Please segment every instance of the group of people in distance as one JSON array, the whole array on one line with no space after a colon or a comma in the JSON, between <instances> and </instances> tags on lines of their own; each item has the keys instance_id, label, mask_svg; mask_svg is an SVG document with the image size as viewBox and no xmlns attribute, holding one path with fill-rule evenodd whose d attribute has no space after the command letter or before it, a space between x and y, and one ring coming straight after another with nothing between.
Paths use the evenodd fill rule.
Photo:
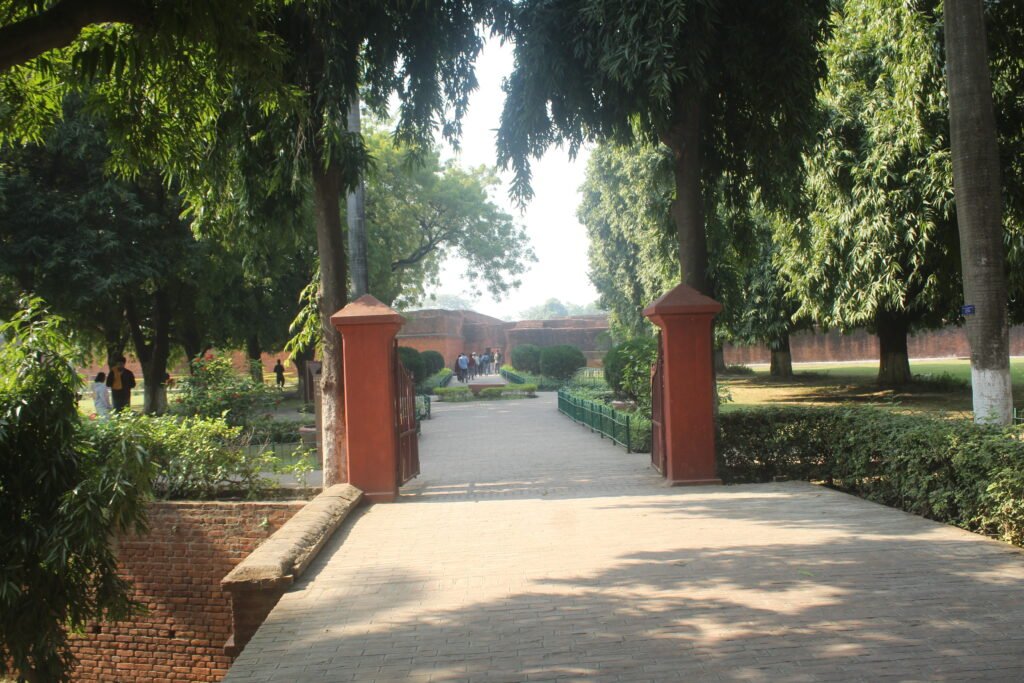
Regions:
<instances>
[{"instance_id":1,"label":"group of people in distance","mask_svg":"<svg viewBox=\"0 0 1024 683\"><path fill-rule=\"evenodd\" d=\"M96 415L102 418L109 416L111 412L129 408L131 403L131 391L136 385L136 380L133 372L125 367L126 358L122 355L111 360L111 368L109 373L99 372L95 377L91 387ZM276 376L276 384L277 388L283 388L285 369L279 358L272 370ZM170 374L165 374L165 384L170 385L171 379Z\"/></svg>"},{"instance_id":2,"label":"group of people in distance","mask_svg":"<svg viewBox=\"0 0 1024 683\"><path fill-rule=\"evenodd\" d=\"M492 374L500 368L501 356L500 350L492 349L480 354L474 352L468 355L464 352L459 355L454 364L455 375L459 381L464 383L475 378L479 375Z\"/></svg>"}]
</instances>

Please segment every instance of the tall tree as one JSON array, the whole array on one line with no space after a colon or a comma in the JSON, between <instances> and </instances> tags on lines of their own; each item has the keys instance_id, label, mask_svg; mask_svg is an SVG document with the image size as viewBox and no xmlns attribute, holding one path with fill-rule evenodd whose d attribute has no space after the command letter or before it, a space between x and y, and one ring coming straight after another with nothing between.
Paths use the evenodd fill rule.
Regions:
<instances>
[{"instance_id":1,"label":"tall tree","mask_svg":"<svg viewBox=\"0 0 1024 683\"><path fill-rule=\"evenodd\" d=\"M208 245L197 242L181 217L181 198L151 171L130 182L107 176L103 168L109 157L102 126L81 113L79 105L71 103L67 120L51 132L45 145L3 146L0 158L4 210L0 211L0 239L5 243L0 268L14 278L21 289L43 295L80 330L93 331L109 356L121 353L129 339L144 370L145 412L159 412L165 405L162 386L171 352L173 314L183 303L196 297L186 274L208 256Z\"/></svg>"},{"instance_id":2,"label":"tall tree","mask_svg":"<svg viewBox=\"0 0 1024 683\"><path fill-rule=\"evenodd\" d=\"M667 148L661 146L638 144L627 146L601 144L592 152L577 214L589 233L590 278L611 312L611 323L616 336L627 337L650 334L651 327L642 316L642 309L678 280L678 262L673 255L673 224L671 216L672 179ZM737 195L729 190L727 181L714 184L705 198L709 247L709 273L715 297L726 305L716 323L717 342L766 343L772 350L773 375L792 374L788 340L792 324L793 301L787 297L777 265L771 227L774 218L754 196Z\"/></svg>"},{"instance_id":3,"label":"tall tree","mask_svg":"<svg viewBox=\"0 0 1024 683\"><path fill-rule=\"evenodd\" d=\"M567 140L572 152L587 140L610 138L630 139L636 131L644 140L660 140L670 149L675 191L671 209L678 240L682 280L706 294L713 294L707 271L707 242L703 212L708 184L727 177L734 186L761 186L768 201L776 198L779 178L796 172L818 76L816 48L828 4L825 0L795 0L779 3L752 3L735 0L647 0L631 3L626 12L621 3L604 0L530 0L514 5L500 30L515 41L516 66L506 85L507 98L498 137L499 159L516 169L515 193L529 197L530 157L539 155L556 140Z\"/></svg>"},{"instance_id":4,"label":"tall tree","mask_svg":"<svg viewBox=\"0 0 1024 683\"><path fill-rule=\"evenodd\" d=\"M222 134L212 137L216 147L208 156L229 168L241 165L246 171L233 173L250 184L249 197L311 194L320 263L320 321L324 363L322 371L325 485L344 479L342 380L340 336L330 323L330 316L347 303L348 276L341 213L341 194L354 188L367 159L362 139L346 130L348 108L362 85L368 106L376 111L386 108L392 95L401 96L395 136L425 146L433 137L438 120L444 135L455 138L471 91L475 85L471 63L482 44L478 26L490 17L489 2L367 2L356 5L328 0L315 3L287 4L267 27L283 50L279 80L284 90L272 90L270 100L261 97L265 83L242 72L227 109L217 120ZM251 177L256 158L271 160L257 179ZM206 188L199 196L222 192L201 175Z\"/></svg>"},{"instance_id":5,"label":"tall tree","mask_svg":"<svg viewBox=\"0 0 1024 683\"><path fill-rule=\"evenodd\" d=\"M464 263L466 276L472 284L483 283L491 295L497 297L520 284L518 278L534 258L525 230L490 199L499 183L496 173L484 167L465 169L450 161L442 164L436 147L396 143L385 132L370 128L366 139L369 152L374 161L367 175L368 200L366 206L367 231L369 248L370 290L385 303L407 307L422 300L426 286L437 283L442 265L448 257L460 257Z\"/></svg>"},{"instance_id":6,"label":"tall tree","mask_svg":"<svg viewBox=\"0 0 1024 683\"><path fill-rule=\"evenodd\" d=\"M672 181L667 148L655 145L630 145L601 144L594 149L590 156L577 213L588 234L589 277L600 295L599 303L608 310L613 336L620 338L649 335L653 330L642 314L642 309L679 281L679 262L674 249L674 228L671 217Z\"/></svg>"},{"instance_id":7,"label":"tall tree","mask_svg":"<svg viewBox=\"0 0 1024 683\"><path fill-rule=\"evenodd\" d=\"M960 233L964 302L975 308L966 325L971 348L972 389L975 421L1008 424L1012 421L1012 386L1009 365L1007 298L1000 185L1000 164L987 45L983 0L945 0L945 40L949 93L950 133L955 191L958 209L957 220Z\"/></svg>"},{"instance_id":8,"label":"tall tree","mask_svg":"<svg viewBox=\"0 0 1024 683\"><path fill-rule=\"evenodd\" d=\"M798 314L824 326L841 328L866 327L878 335L880 352L878 382L885 385L899 385L911 381L907 341L910 331L956 322L961 301L956 255L958 250L950 172L946 102L943 90L942 61L936 48L941 26L930 12L895 0L849 0L833 17L833 34L823 49L829 70L818 99L824 117L818 142L806 156L808 218L780 223L781 262L801 306Z\"/></svg>"}]
</instances>

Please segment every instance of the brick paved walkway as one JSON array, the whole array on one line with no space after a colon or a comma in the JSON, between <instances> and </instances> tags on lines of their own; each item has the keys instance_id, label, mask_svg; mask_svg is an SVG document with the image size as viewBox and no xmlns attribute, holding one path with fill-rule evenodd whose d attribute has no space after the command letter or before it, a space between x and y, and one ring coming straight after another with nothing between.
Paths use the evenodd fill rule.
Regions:
<instances>
[{"instance_id":1,"label":"brick paved walkway","mask_svg":"<svg viewBox=\"0 0 1024 683\"><path fill-rule=\"evenodd\" d=\"M438 405L421 438L423 476L408 487L401 503L364 508L329 545L309 573L283 599L234 665L228 682L441 681L745 681L1024 680L1024 554L1004 545L829 490L800 483L690 489L665 489L647 466L647 455L629 455L557 414L551 394L536 400Z\"/></svg>"}]
</instances>

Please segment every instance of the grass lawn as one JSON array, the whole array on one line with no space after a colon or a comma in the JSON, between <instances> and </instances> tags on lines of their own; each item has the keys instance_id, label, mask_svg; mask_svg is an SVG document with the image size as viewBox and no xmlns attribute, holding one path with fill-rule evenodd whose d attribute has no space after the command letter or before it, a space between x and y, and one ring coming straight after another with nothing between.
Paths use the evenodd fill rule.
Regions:
<instances>
[{"instance_id":1,"label":"grass lawn","mask_svg":"<svg viewBox=\"0 0 1024 683\"><path fill-rule=\"evenodd\" d=\"M753 375L723 376L718 379L732 394L733 402L721 406L726 412L743 408L776 404L807 405L819 404L830 405L845 404L874 405L907 412L931 412L950 417L971 418L970 363L966 359L911 361L911 371L919 381L898 389L880 388L875 382L877 374L877 361L849 363L810 363L794 365L795 377L781 380L770 377L767 365L752 366L755 371ZM1024 406L1024 358L1010 360L1017 406Z\"/></svg>"}]
</instances>

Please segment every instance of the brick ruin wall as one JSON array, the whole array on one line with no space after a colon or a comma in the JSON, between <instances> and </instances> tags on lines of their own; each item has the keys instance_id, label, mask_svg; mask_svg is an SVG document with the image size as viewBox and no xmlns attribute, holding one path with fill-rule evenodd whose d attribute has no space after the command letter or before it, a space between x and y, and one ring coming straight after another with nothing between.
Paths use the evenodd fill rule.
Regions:
<instances>
[{"instance_id":1,"label":"brick ruin wall","mask_svg":"<svg viewBox=\"0 0 1024 683\"><path fill-rule=\"evenodd\" d=\"M863 360L877 361L879 357L878 337L863 330L857 330L844 335L836 331L824 333L801 332L791 337L791 354L794 362L825 362ZM960 327L948 327L943 329L926 331L911 335L908 339L908 351L910 358L932 358L969 357L970 351L965 329ZM739 364L766 363L770 361L770 352L764 345L740 346L725 345L725 362L730 365ZM1010 354L1014 356L1024 356L1024 326L1010 327Z\"/></svg>"},{"instance_id":2,"label":"brick ruin wall","mask_svg":"<svg viewBox=\"0 0 1024 683\"><path fill-rule=\"evenodd\" d=\"M73 637L73 651L78 660L72 680L111 683L152 683L172 681L207 682L221 681L233 661L222 649L231 633L231 609L229 597L220 588L220 579L304 506L306 502L155 502L149 506L149 533L118 538L117 549L121 573L134 584L134 598L147 608L145 612L126 622L94 624L85 634Z\"/></svg>"},{"instance_id":3,"label":"brick ruin wall","mask_svg":"<svg viewBox=\"0 0 1024 683\"><path fill-rule=\"evenodd\" d=\"M525 344L532 344L541 347L567 344L578 348L583 351L588 360L588 365L599 366L610 344L606 341L608 328L565 326L563 327L517 327L508 331L508 347L509 353L517 346Z\"/></svg>"},{"instance_id":4,"label":"brick ruin wall","mask_svg":"<svg viewBox=\"0 0 1024 683\"><path fill-rule=\"evenodd\" d=\"M398 336L399 344L422 351L433 350L441 352L450 367L460 352L482 352L489 349L500 349L505 359L509 359L512 349L521 344L534 344L541 346L568 344L580 348L587 356L589 365L598 365L608 346L607 338L608 326L606 318L599 316L586 316L538 321L506 322L469 311L428 310L404 314L407 320Z\"/></svg>"}]
</instances>

